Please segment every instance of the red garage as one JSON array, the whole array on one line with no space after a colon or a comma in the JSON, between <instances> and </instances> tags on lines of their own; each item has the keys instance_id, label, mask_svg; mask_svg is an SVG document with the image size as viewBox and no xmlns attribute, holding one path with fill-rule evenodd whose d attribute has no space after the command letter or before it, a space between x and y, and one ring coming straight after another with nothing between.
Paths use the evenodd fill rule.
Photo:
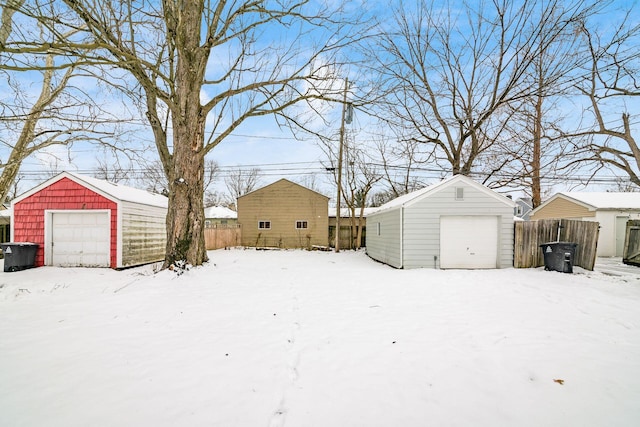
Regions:
<instances>
[{"instance_id":1,"label":"red garage","mask_svg":"<svg viewBox=\"0 0 640 427\"><path fill-rule=\"evenodd\" d=\"M74 267L78 266L122 268L162 260L165 252L167 200L164 196L90 177L68 172L63 172L18 197L12 202L13 214L11 234L14 242L33 242L39 245L34 266L57 266Z\"/></svg>"}]
</instances>

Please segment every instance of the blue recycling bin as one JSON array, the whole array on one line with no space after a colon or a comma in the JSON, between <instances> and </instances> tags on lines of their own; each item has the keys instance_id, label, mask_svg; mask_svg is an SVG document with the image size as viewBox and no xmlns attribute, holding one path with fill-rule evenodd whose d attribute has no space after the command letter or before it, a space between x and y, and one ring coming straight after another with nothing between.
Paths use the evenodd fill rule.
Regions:
<instances>
[{"instance_id":1,"label":"blue recycling bin","mask_svg":"<svg viewBox=\"0 0 640 427\"><path fill-rule=\"evenodd\" d=\"M555 271L567 273L573 273L573 266L577 244L573 242L550 242L540 245L540 247L543 252L545 270L550 271Z\"/></svg>"},{"instance_id":2,"label":"blue recycling bin","mask_svg":"<svg viewBox=\"0 0 640 427\"><path fill-rule=\"evenodd\" d=\"M36 253L38 248L38 244L26 242L11 242L7 243L1 243L0 246L2 249L4 257L4 272L12 272L26 269L34 267L35 263Z\"/></svg>"}]
</instances>

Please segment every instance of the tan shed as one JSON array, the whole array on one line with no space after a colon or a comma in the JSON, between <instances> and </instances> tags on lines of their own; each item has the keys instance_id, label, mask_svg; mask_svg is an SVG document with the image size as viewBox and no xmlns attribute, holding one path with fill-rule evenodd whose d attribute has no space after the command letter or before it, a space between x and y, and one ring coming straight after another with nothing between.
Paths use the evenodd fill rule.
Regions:
<instances>
[{"instance_id":1,"label":"tan shed","mask_svg":"<svg viewBox=\"0 0 640 427\"><path fill-rule=\"evenodd\" d=\"M286 179L282 179L238 198L237 203L238 222L242 228L242 245L252 247L305 248L310 248L314 246L328 246L328 197Z\"/></svg>"}]
</instances>

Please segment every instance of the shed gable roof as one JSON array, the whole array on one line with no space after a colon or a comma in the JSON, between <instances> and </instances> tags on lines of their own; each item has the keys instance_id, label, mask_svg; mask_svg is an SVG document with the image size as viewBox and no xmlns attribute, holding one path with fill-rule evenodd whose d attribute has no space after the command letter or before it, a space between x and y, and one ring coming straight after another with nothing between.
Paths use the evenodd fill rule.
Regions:
<instances>
[{"instance_id":1,"label":"shed gable roof","mask_svg":"<svg viewBox=\"0 0 640 427\"><path fill-rule=\"evenodd\" d=\"M515 202L508 198L503 196L483 185L463 175L458 174L443 180L437 183L419 190L406 194L388 202L380 207L376 212L372 214L392 209L409 206L451 186L463 184L468 185L480 191L488 196L497 200L511 207L515 207Z\"/></svg>"},{"instance_id":2,"label":"shed gable roof","mask_svg":"<svg viewBox=\"0 0 640 427\"><path fill-rule=\"evenodd\" d=\"M147 191L117 184L91 177L66 171L55 176L17 197L12 203L14 204L38 192L63 178L67 178L105 197L114 201L124 201L166 208L168 205L168 198L158 194L151 193Z\"/></svg>"},{"instance_id":3,"label":"shed gable roof","mask_svg":"<svg viewBox=\"0 0 640 427\"><path fill-rule=\"evenodd\" d=\"M534 215L547 206L555 200L560 199L566 200L569 202L574 203L591 211L602 210L612 210L616 209L625 210L640 210L640 193L622 192L560 192L545 201L532 211Z\"/></svg>"},{"instance_id":4,"label":"shed gable roof","mask_svg":"<svg viewBox=\"0 0 640 427\"><path fill-rule=\"evenodd\" d=\"M558 195L583 203L595 209L640 209L640 193L624 192L563 192Z\"/></svg>"},{"instance_id":5,"label":"shed gable roof","mask_svg":"<svg viewBox=\"0 0 640 427\"><path fill-rule=\"evenodd\" d=\"M294 182L288 180L284 178L281 179L251 192L238 197L238 199L253 195L267 189L284 185L290 185L298 187L301 189L313 194L324 198L329 199L329 197Z\"/></svg>"}]
</instances>

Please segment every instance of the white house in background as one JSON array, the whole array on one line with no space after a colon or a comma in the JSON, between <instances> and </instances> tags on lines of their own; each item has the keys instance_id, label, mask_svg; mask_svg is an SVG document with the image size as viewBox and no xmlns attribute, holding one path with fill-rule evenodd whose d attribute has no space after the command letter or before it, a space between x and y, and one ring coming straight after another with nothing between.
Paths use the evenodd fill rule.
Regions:
<instances>
[{"instance_id":1,"label":"white house in background","mask_svg":"<svg viewBox=\"0 0 640 427\"><path fill-rule=\"evenodd\" d=\"M237 224L237 212L233 210L223 206L211 206L204 209L205 221L205 227L214 227L218 225L233 225Z\"/></svg>"},{"instance_id":2,"label":"white house in background","mask_svg":"<svg viewBox=\"0 0 640 427\"><path fill-rule=\"evenodd\" d=\"M622 192L563 192L555 195L533 210L530 216L530 220L549 219L569 219L599 222L600 226L597 252L597 256L607 257L612 256L622 256L626 229L626 222L631 219L640 219L640 193Z\"/></svg>"},{"instance_id":3,"label":"white house in background","mask_svg":"<svg viewBox=\"0 0 640 427\"><path fill-rule=\"evenodd\" d=\"M522 220L529 221L531 212L533 210L532 203L532 199L528 197L526 198L519 198L515 200L516 206L515 216Z\"/></svg>"},{"instance_id":4,"label":"white house in background","mask_svg":"<svg viewBox=\"0 0 640 427\"><path fill-rule=\"evenodd\" d=\"M436 184L402 196L385 204L367 217L367 254L372 258L397 268L463 268L467 269L486 268L505 268L513 266L514 240L514 201L462 175L456 175Z\"/></svg>"}]
</instances>

